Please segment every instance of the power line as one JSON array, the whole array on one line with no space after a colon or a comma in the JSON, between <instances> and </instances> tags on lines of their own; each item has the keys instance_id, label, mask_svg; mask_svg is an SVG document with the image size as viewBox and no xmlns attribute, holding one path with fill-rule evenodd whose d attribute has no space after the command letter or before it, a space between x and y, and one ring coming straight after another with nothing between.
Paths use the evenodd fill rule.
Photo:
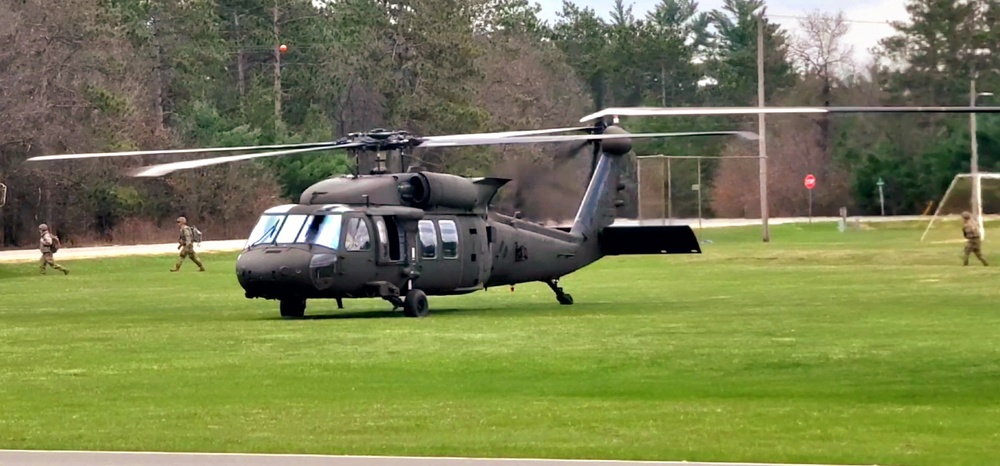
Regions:
<instances>
[{"instance_id":1,"label":"power line","mask_svg":"<svg viewBox=\"0 0 1000 466\"><path fill-rule=\"evenodd\" d=\"M899 20L889 20L889 19L880 21L872 20L861 20L855 19L843 18L842 21L849 23L867 24L884 25L891 26L891 23ZM801 20L810 18L806 16L791 15L771 14L767 14L766 17L771 18L797 19Z\"/></svg>"}]
</instances>

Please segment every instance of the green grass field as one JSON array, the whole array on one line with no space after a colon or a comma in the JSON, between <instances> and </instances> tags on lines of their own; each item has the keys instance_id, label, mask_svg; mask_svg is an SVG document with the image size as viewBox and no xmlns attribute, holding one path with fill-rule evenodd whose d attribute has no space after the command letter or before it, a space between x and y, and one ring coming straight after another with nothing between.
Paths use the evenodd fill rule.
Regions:
<instances>
[{"instance_id":1,"label":"green grass field","mask_svg":"<svg viewBox=\"0 0 1000 466\"><path fill-rule=\"evenodd\" d=\"M961 267L961 243L918 244L921 226L879 225L841 234L830 224L772 227L772 244L761 244L758 228L707 230L703 256L608 258L561 281L577 304L560 307L544 283L496 289L461 297L431 298L432 317L412 320L393 313L380 300L348 301L340 312L334 302L310 301L307 320L281 321L275 301L245 300L233 274L234 254L206 256L207 273L197 273L189 262L179 275L168 272L173 256L70 261L71 275L38 276L35 263L0 265L0 448L15 448L588 458L928 465L1000 464L1000 268ZM1000 264L996 240L985 242L987 257Z\"/></svg>"}]
</instances>

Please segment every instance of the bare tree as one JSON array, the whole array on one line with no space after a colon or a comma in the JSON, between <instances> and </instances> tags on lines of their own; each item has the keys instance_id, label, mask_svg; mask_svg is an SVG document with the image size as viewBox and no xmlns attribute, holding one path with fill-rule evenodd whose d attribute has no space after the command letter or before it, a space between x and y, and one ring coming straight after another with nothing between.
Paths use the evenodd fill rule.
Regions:
<instances>
[{"instance_id":1,"label":"bare tree","mask_svg":"<svg viewBox=\"0 0 1000 466\"><path fill-rule=\"evenodd\" d=\"M85 231L100 223L100 205L107 203L109 191L102 186L118 176L107 161L86 161L70 165L36 164L25 165L20 163L27 157L44 153L73 152L112 146L125 147L141 144L150 138L147 103L144 99L148 86L139 58L117 30L110 25L112 21L94 0L69 0L53 3L31 0L0 4L0 113L0 120L4 121L6 138L0 139L0 167L10 188L10 205L3 212L4 244L18 244L42 221L52 224L64 233ZM63 234L62 238L72 240L73 235Z\"/></svg>"},{"instance_id":2,"label":"bare tree","mask_svg":"<svg viewBox=\"0 0 1000 466\"><path fill-rule=\"evenodd\" d=\"M798 21L802 32L792 38L789 50L791 59L805 74L823 77L832 80L835 76L844 77L854 72L853 46L845 42L845 38L850 31L850 27L842 11L833 14L819 11L813 11Z\"/></svg>"},{"instance_id":3,"label":"bare tree","mask_svg":"<svg viewBox=\"0 0 1000 466\"><path fill-rule=\"evenodd\" d=\"M572 126L578 124L575 117L587 113L593 103L585 95L583 85L565 62L562 53L556 48L524 36L509 34L496 34L481 38L481 45L485 51L477 63L483 74L476 93L477 104L489 112L490 119L487 123L491 129L500 130L558 126ZM497 199L497 208L507 212L519 210L529 219L540 221L557 221L571 218L586 186L586 179L590 166L590 147L569 142L564 147L549 145L492 148L481 152L494 154L493 174L514 178Z\"/></svg>"},{"instance_id":4,"label":"bare tree","mask_svg":"<svg viewBox=\"0 0 1000 466\"><path fill-rule=\"evenodd\" d=\"M823 106L831 106L833 90L841 80L854 73L853 46L844 42L850 28L842 10L834 14L817 11L808 14L798 22L803 32L793 38L790 47L790 57L797 66L801 67L806 81L813 81L819 88L819 97ZM824 153L828 150L831 130L830 121L826 115L817 118L816 122L820 129L818 144Z\"/></svg>"},{"instance_id":5,"label":"bare tree","mask_svg":"<svg viewBox=\"0 0 1000 466\"><path fill-rule=\"evenodd\" d=\"M775 142L769 150L769 196L772 215L804 215L809 209L809 193L802 184L804 176L811 173L820 180L813 194L813 212L819 214L834 215L838 207L847 204L850 198L847 174L838 167L831 152L833 128L831 121L824 115L816 117L792 117L778 118L769 127L769 139ZM793 105L820 103L824 106L832 106L837 98L853 99L860 89L853 61L853 47L845 42L849 26L842 12L831 14L816 11L808 14L799 23L802 32L792 38L789 49L790 58L799 69L802 77L795 87L776 99L776 104ZM714 183L713 209L718 215L758 216L756 177L746 177L746 161L724 158ZM729 148L727 152L734 155L752 155L752 151L742 154L738 146Z\"/></svg>"}]
</instances>

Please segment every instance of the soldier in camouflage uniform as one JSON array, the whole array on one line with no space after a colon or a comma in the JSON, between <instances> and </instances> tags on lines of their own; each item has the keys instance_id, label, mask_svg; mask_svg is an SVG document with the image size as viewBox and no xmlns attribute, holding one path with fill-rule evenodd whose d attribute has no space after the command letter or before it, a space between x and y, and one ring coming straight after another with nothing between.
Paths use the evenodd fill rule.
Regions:
<instances>
[{"instance_id":1,"label":"soldier in camouflage uniform","mask_svg":"<svg viewBox=\"0 0 1000 466\"><path fill-rule=\"evenodd\" d=\"M963 234L966 239L966 243L964 251L964 266L968 266L970 254L974 253L978 259L982 262L984 266L988 265L981 252L981 242L979 225L973 220L970 212L963 212L962 216L964 220L963 230Z\"/></svg>"},{"instance_id":2,"label":"soldier in camouflage uniform","mask_svg":"<svg viewBox=\"0 0 1000 466\"><path fill-rule=\"evenodd\" d=\"M178 249L180 253L174 268L169 271L174 272L178 272L185 258L188 257L199 267L199 271L206 271L194 248L194 234L191 227L187 225L185 217L179 217L177 220L180 232Z\"/></svg>"},{"instance_id":3,"label":"soldier in camouflage uniform","mask_svg":"<svg viewBox=\"0 0 1000 466\"><path fill-rule=\"evenodd\" d=\"M46 224L39 225L40 242L39 244L42 255L40 261L40 270L41 274L46 274L46 267L50 265L53 269L61 271L65 274L69 274L69 271L60 265L54 262L53 253L52 251L53 237L49 231Z\"/></svg>"}]
</instances>

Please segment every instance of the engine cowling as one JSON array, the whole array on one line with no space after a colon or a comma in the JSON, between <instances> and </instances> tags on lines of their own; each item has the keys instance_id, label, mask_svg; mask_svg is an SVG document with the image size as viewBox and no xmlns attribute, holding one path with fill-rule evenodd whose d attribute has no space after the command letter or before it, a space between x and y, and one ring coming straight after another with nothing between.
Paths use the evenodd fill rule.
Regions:
<instances>
[{"instance_id":1,"label":"engine cowling","mask_svg":"<svg viewBox=\"0 0 1000 466\"><path fill-rule=\"evenodd\" d=\"M433 173L418 172L410 174L400 186L401 198L415 206L423 208L435 206L468 210L473 210L477 206L478 191L470 180L452 175Z\"/></svg>"}]
</instances>

